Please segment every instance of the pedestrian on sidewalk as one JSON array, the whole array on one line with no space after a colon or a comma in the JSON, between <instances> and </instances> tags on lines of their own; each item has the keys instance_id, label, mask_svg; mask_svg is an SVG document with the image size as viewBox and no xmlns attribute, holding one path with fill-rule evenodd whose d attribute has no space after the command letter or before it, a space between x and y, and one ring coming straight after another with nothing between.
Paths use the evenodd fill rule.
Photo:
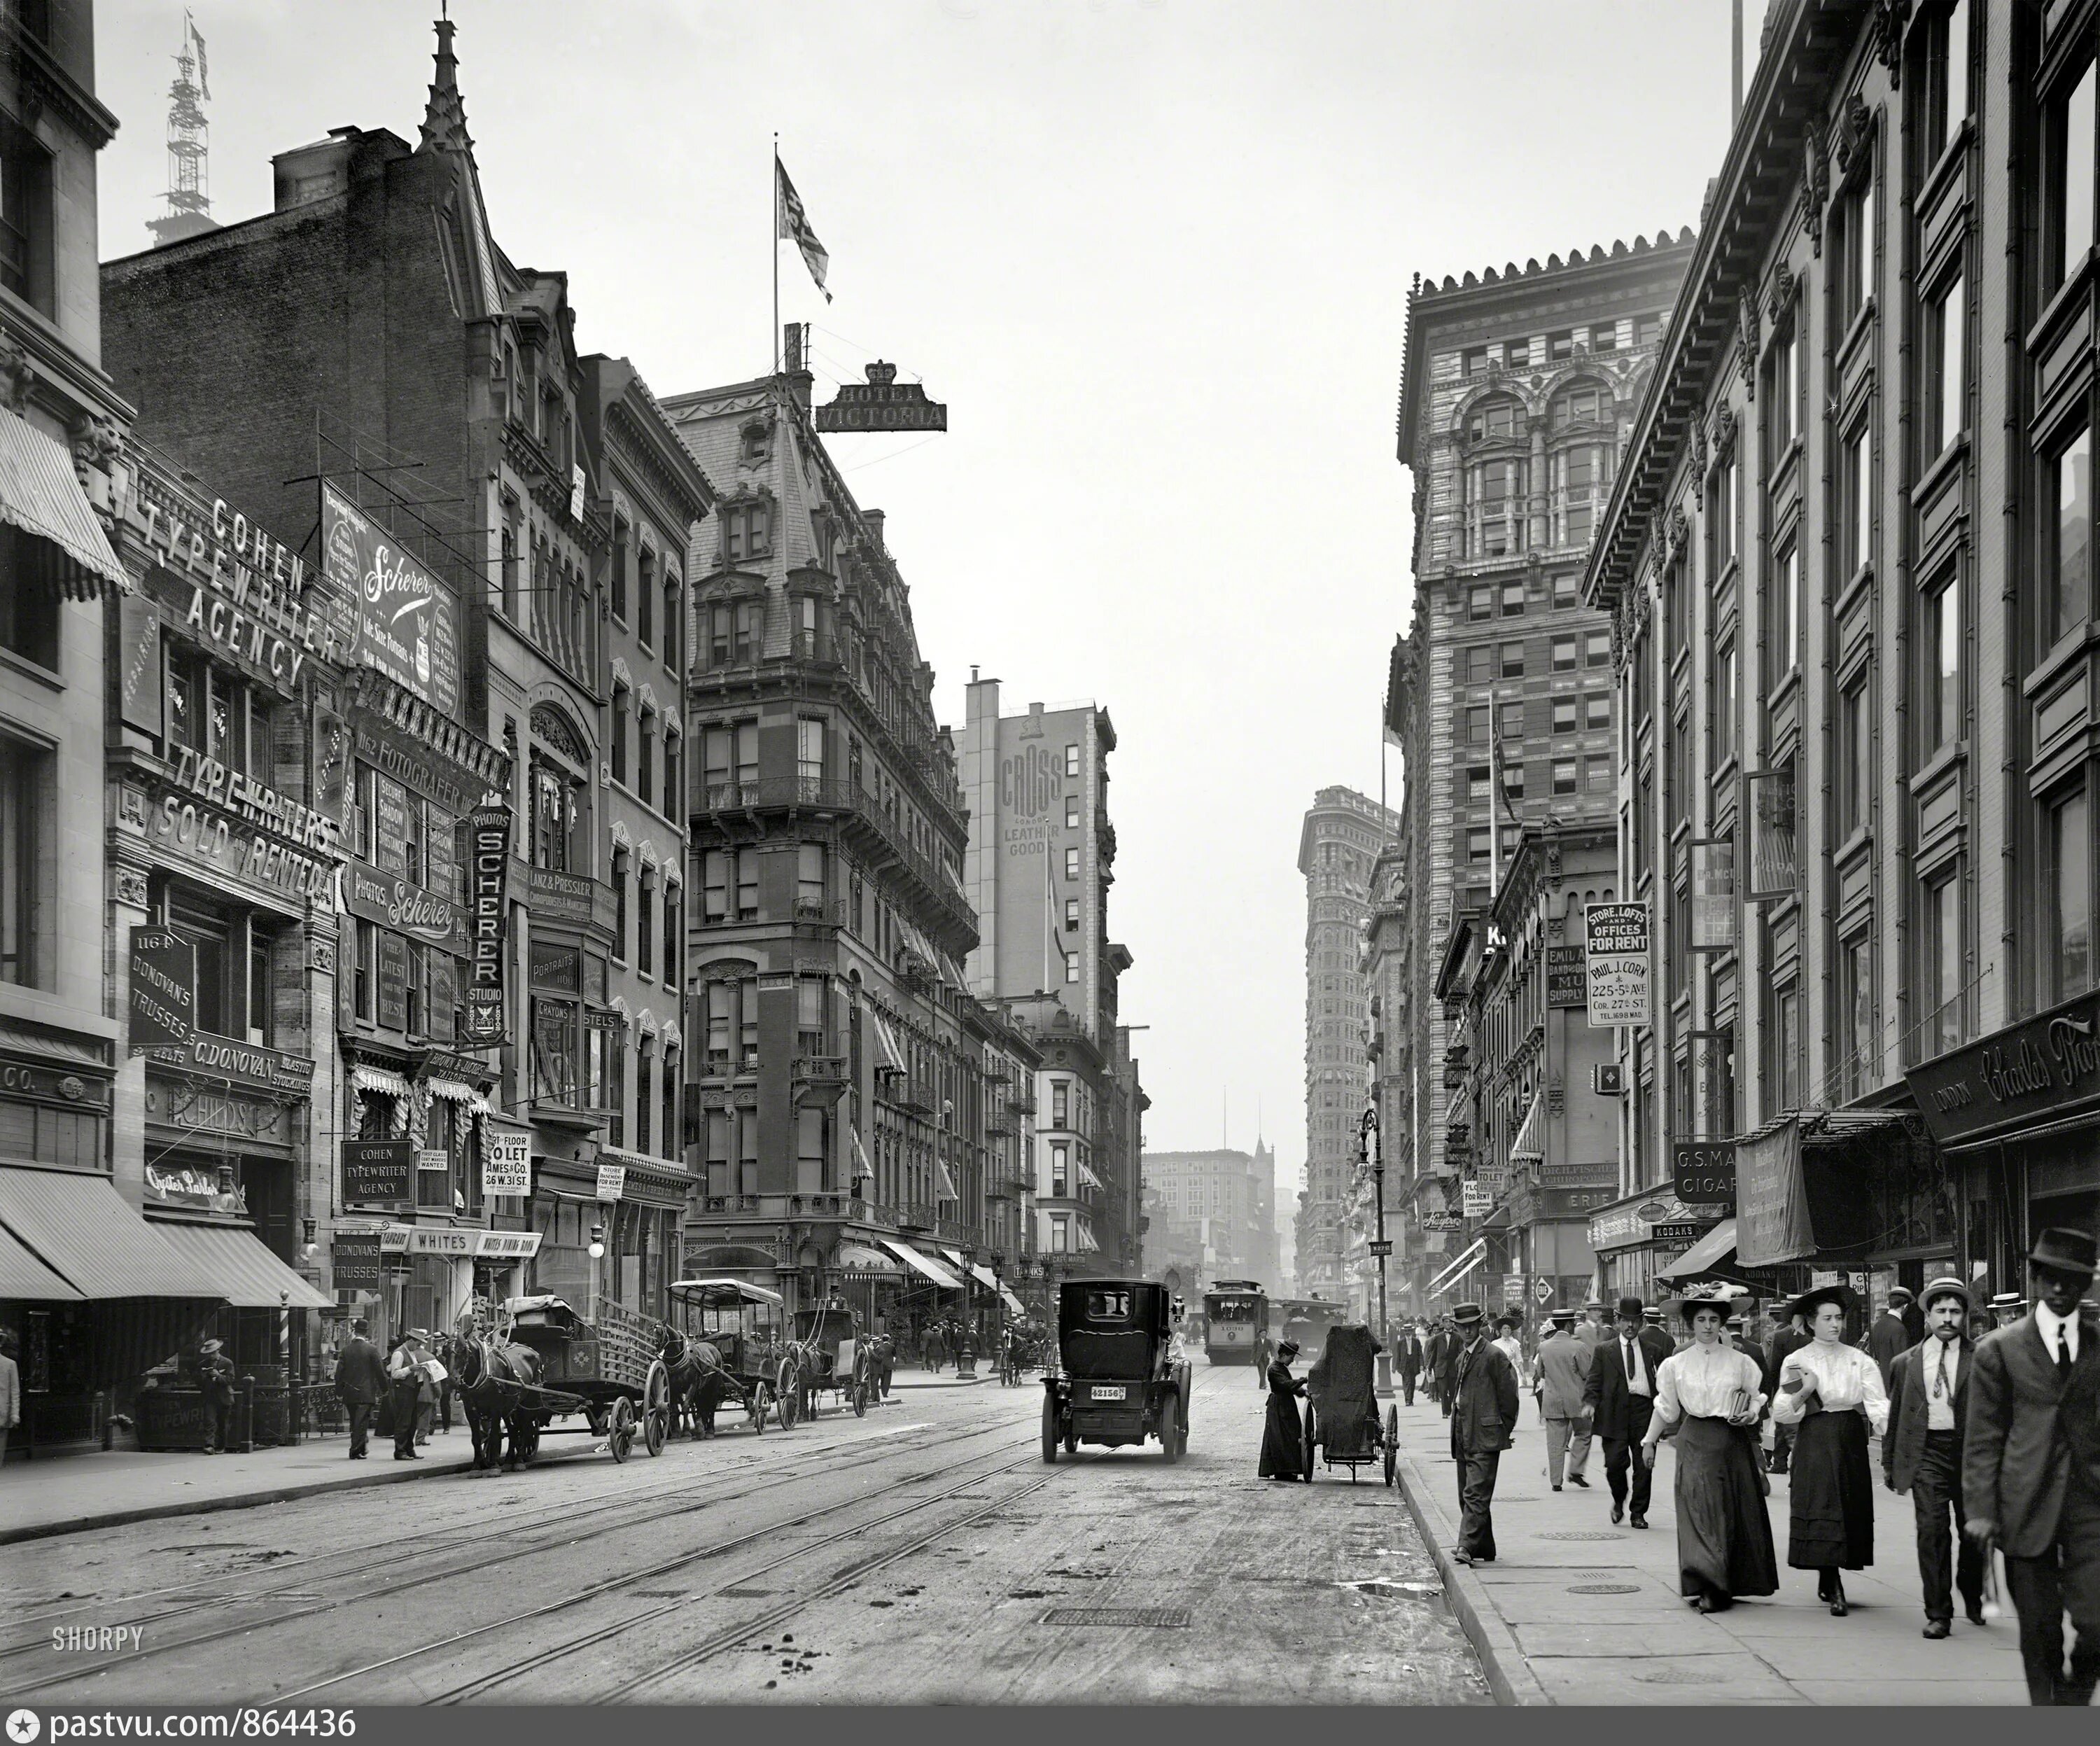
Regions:
<instances>
[{"instance_id":1,"label":"pedestrian on sidewalk","mask_svg":"<svg viewBox=\"0 0 2100 1746\"><path fill-rule=\"evenodd\" d=\"M2032 1704L2089 1705L2100 1674L2100 1317L2082 1310L2079 1299L2095 1275L2096 1240L2091 1232L2054 1227L2040 1232L2028 1259L2037 1301L2031 1315L1989 1335L1977 1349L1965 1421L1962 1491L1970 1511L1965 1532L1988 1553L1993 1540L2005 1550L2008 1591L2019 1616L2022 1654ZM2076 1636L2066 1673L2063 1617L2067 1612Z\"/></svg>"},{"instance_id":2,"label":"pedestrian on sidewalk","mask_svg":"<svg viewBox=\"0 0 2100 1746\"><path fill-rule=\"evenodd\" d=\"M1564 1479L1582 1488L1588 1488L1582 1463L1587 1453L1586 1388L1595 1349L1574 1338L1573 1310L1553 1312L1548 1335L1540 1347L1537 1363L1538 1397L1544 1426L1549 1479L1553 1491L1562 1491ZM1568 1458L1578 1427L1582 1427L1580 1453Z\"/></svg>"},{"instance_id":3,"label":"pedestrian on sidewalk","mask_svg":"<svg viewBox=\"0 0 2100 1746\"><path fill-rule=\"evenodd\" d=\"M1451 1453L1457 1467L1461 1514L1459 1543L1454 1559L1463 1565L1492 1561L1497 1557L1491 1510L1501 1453L1512 1445L1520 1401L1516 1373L1503 1350L1485 1338L1487 1324L1484 1310L1478 1304L1461 1304L1453 1311L1454 1321L1465 1343L1455 1360L1450 1433Z\"/></svg>"},{"instance_id":4,"label":"pedestrian on sidewalk","mask_svg":"<svg viewBox=\"0 0 2100 1746\"><path fill-rule=\"evenodd\" d=\"M1610 1519L1615 1525L1630 1515L1634 1528L1645 1530L1652 1481L1652 1470L1633 1457L1646 1435L1652 1414L1657 1369L1674 1352L1672 1341L1661 1330L1646 1326L1641 1300L1628 1295L1617 1302L1617 1336L1598 1349L1584 1388L1595 1433L1604 1440L1606 1474L1612 1499Z\"/></svg>"},{"instance_id":5,"label":"pedestrian on sidewalk","mask_svg":"<svg viewBox=\"0 0 2100 1746\"><path fill-rule=\"evenodd\" d=\"M21 1393L19 1370L14 1357L15 1342L11 1330L0 1329L0 1464L4 1464L10 1431L21 1422Z\"/></svg>"},{"instance_id":6,"label":"pedestrian on sidewalk","mask_svg":"<svg viewBox=\"0 0 2100 1746\"><path fill-rule=\"evenodd\" d=\"M1887 1305L1874 1321L1867 1335L1866 1349L1881 1369L1885 1389L1889 1387L1892 1368L1897 1358L1917 1343L1905 1325L1903 1312L1909 1306L1911 1294L1906 1288L1898 1285L1890 1288Z\"/></svg>"},{"instance_id":7,"label":"pedestrian on sidewalk","mask_svg":"<svg viewBox=\"0 0 2100 1746\"><path fill-rule=\"evenodd\" d=\"M1680 1317L1689 1327L1692 1343L1657 1367L1656 1404L1639 1452L1643 1467L1652 1473L1659 1439L1674 1434L1676 1447L1674 1494L1682 1596L1702 1614L1725 1611L1740 1596L1766 1596L1778 1591L1777 1561L1767 1511L1768 1482L1760 1470L1754 1431L1765 1405L1761 1365L1722 1340L1725 1311L1718 1303L1688 1298L1679 1304Z\"/></svg>"},{"instance_id":8,"label":"pedestrian on sidewalk","mask_svg":"<svg viewBox=\"0 0 2100 1746\"><path fill-rule=\"evenodd\" d=\"M1963 1429L1974 1351L1963 1329L1970 1311L1970 1293L1958 1280L1946 1277L1928 1284L1922 1294L1929 1333L1926 1340L1898 1356L1890 1368L1889 1430L1882 1442L1882 1462L1888 1489L1912 1497L1927 1639L1944 1639L1951 1634L1953 1591L1958 1585L1970 1621L1983 1625L1983 1557L1976 1544L1965 1536L1962 1491Z\"/></svg>"},{"instance_id":9,"label":"pedestrian on sidewalk","mask_svg":"<svg viewBox=\"0 0 2100 1746\"><path fill-rule=\"evenodd\" d=\"M1789 1312L1782 1325L1773 1335L1767 1348L1764 1372L1764 1390L1769 1399L1776 1396L1779 1378L1786 1356L1809 1343L1806 1317ZM1767 1463L1768 1472L1783 1475L1788 1472L1796 1426L1775 1419L1773 1448Z\"/></svg>"},{"instance_id":10,"label":"pedestrian on sidewalk","mask_svg":"<svg viewBox=\"0 0 2100 1746\"><path fill-rule=\"evenodd\" d=\"M2026 1316L2027 1311L2026 1301L2017 1290L1995 1294L1990 1301L1989 1308L1996 1328L2001 1329L2014 1325Z\"/></svg>"},{"instance_id":11,"label":"pedestrian on sidewalk","mask_svg":"<svg viewBox=\"0 0 2100 1746\"><path fill-rule=\"evenodd\" d=\"M427 1336L423 1329L412 1329L403 1335L386 1362L390 1387L395 1438L394 1459L421 1459L415 1446L423 1376L422 1364Z\"/></svg>"},{"instance_id":12,"label":"pedestrian on sidewalk","mask_svg":"<svg viewBox=\"0 0 2100 1746\"><path fill-rule=\"evenodd\" d=\"M1445 1316L1436 1365L1440 1408L1444 1417L1449 1420L1454 1412L1458 1368L1460 1356L1468 1343L1453 1316ZM1479 1323L1476 1333L1485 1334L1485 1316L1479 1306L1473 1306Z\"/></svg>"},{"instance_id":13,"label":"pedestrian on sidewalk","mask_svg":"<svg viewBox=\"0 0 2100 1746\"><path fill-rule=\"evenodd\" d=\"M1412 1407L1417 1382L1423 1367L1424 1355L1423 1342L1416 1324L1405 1324L1396 1342L1394 1364L1398 1373L1405 1404Z\"/></svg>"},{"instance_id":14,"label":"pedestrian on sidewalk","mask_svg":"<svg viewBox=\"0 0 2100 1746\"><path fill-rule=\"evenodd\" d=\"M351 1337L339 1352L333 1379L335 1389L344 1405L349 1422L349 1460L366 1459L369 1429L375 1409L388 1386L386 1364L368 1337L368 1324L360 1318L351 1323Z\"/></svg>"},{"instance_id":15,"label":"pedestrian on sidewalk","mask_svg":"<svg viewBox=\"0 0 2100 1746\"><path fill-rule=\"evenodd\" d=\"M1595 1369L1596 1349L1611 1342L1612 1331L1605 1321L1605 1305L1594 1294L1582 1305L1582 1318L1574 1329L1573 1338L1590 1351L1589 1369ZM1582 1418L1573 1423L1568 1450L1568 1470L1573 1476L1585 1474L1593 1442L1591 1422L1586 1409ZM1575 1482L1586 1488L1587 1479L1578 1479Z\"/></svg>"},{"instance_id":16,"label":"pedestrian on sidewalk","mask_svg":"<svg viewBox=\"0 0 2100 1746\"><path fill-rule=\"evenodd\" d=\"M1865 1351L1843 1343L1849 1292L1843 1285L1829 1285L1805 1293L1790 1306L1806 1317L1812 1338L1785 1358L1773 1408L1776 1420L1798 1426L1793 1452L1788 1563L1791 1567L1818 1571L1818 1597L1840 1618L1849 1611L1841 1572L1867 1568L1873 1563L1873 1494L1868 1445L1868 1434L1886 1435L1890 1407L1878 1366Z\"/></svg>"},{"instance_id":17,"label":"pedestrian on sidewalk","mask_svg":"<svg viewBox=\"0 0 2100 1746\"><path fill-rule=\"evenodd\" d=\"M1258 1478L1308 1482L1303 1423L1297 1402L1305 1391L1304 1382L1291 1376L1290 1365L1300 1350L1295 1341L1282 1340L1265 1373L1269 1393L1258 1470Z\"/></svg>"},{"instance_id":18,"label":"pedestrian on sidewalk","mask_svg":"<svg viewBox=\"0 0 2100 1746\"><path fill-rule=\"evenodd\" d=\"M192 1373L205 1410L207 1430L207 1454L227 1453L228 1426L235 1401L234 1366L223 1353L223 1341L210 1338L201 1343L191 1364Z\"/></svg>"},{"instance_id":19,"label":"pedestrian on sidewalk","mask_svg":"<svg viewBox=\"0 0 2100 1746\"><path fill-rule=\"evenodd\" d=\"M1425 1325L1423 1385L1426 1395L1432 1402L1441 1404L1444 1396L1441 1383L1441 1373L1446 1340L1443 1319L1440 1316Z\"/></svg>"}]
</instances>

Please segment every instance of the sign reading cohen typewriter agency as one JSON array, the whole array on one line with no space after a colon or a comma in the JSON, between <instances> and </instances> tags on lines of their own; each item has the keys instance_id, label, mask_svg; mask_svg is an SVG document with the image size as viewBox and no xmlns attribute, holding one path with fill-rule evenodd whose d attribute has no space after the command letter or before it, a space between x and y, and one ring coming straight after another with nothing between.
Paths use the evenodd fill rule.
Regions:
<instances>
[{"instance_id":1,"label":"sign reading cohen typewriter agency","mask_svg":"<svg viewBox=\"0 0 2100 1746\"><path fill-rule=\"evenodd\" d=\"M448 717L456 713L459 700L460 666L457 603L451 592L325 481L321 487L322 545L324 573L342 611L351 664L375 668Z\"/></svg>"}]
</instances>

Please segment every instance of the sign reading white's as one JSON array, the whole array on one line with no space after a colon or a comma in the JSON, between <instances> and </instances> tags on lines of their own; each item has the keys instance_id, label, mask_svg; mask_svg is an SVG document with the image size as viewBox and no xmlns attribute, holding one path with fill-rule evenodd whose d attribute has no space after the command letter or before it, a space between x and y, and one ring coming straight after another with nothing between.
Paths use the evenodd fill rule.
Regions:
<instances>
[{"instance_id":1,"label":"sign reading white's","mask_svg":"<svg viewBox=\"0 0 2100 1746\"><path fill-rule=\"evenodd\" d=\"M1589 1025L1594 1028L1651 1025L1651 910L1646 902L1593 903L1586 906L1586 949Z\"/></svg>"},{"instance_id":2,"label":"sign reading white's","mask_svg":"<svg viewBox=\"0 0 2100 1746\"><path fill-rule=\"evenodd\" d=\"M456 712L459 699L460 664L457 603L450 590L417 562L326 481L321 486L323 572L346 607L346 624L350 633L348 662L377 669L448 716Z\"/></svg>"}]
</instances>

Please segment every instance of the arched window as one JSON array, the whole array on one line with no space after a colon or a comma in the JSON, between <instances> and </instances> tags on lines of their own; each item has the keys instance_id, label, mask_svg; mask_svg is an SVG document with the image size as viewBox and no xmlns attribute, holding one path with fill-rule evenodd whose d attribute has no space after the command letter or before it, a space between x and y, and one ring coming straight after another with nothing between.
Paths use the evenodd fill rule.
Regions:
<instances>
[{"instance_id":1,"label":"arched window","mask_svg":"<svg viewBox=\"0 0 2100 1746\"><path fill-rule=\"evenodd\" d=\"M1580 424L1606 422L1610 419L1610 397L1608 390L1593 379L1573 382L1557 391L1549 407L1549 431L1555 435Z\"/></svg>"},{"instance_id":2,"label":"arched window","mask_svg":"<svg viewBox=\"0 0 2100 1746\"><path fill-rule=\"evenodd\" d=\"M1467 418L1467 439L1471 443L1512 439L1520 434L1520 409L1517 401L1506 396L1496 396L1484 401L1475 407Z\"/></svg>"}]
</instances>

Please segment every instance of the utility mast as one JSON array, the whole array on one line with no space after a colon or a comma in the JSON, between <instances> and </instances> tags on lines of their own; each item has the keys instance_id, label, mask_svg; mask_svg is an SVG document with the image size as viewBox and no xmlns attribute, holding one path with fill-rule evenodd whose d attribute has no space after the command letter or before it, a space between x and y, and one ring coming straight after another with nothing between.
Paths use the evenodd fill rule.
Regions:
<instances>
[{"instance_id":1,"label":"utility mast","mask_svg":"<svg viewBox=\"0 0 2100 1746\"><path fill-rule=\"evenodd\" d=\"M170 90L171 104L167 129L168 172L167 215L148 221L157 247L218 227L210 216L207 157L209 126L201 104L210 98L205 46L192 15L186 11L181 51L175 58L178 76Z\"/></svg>"}]
</instances>

